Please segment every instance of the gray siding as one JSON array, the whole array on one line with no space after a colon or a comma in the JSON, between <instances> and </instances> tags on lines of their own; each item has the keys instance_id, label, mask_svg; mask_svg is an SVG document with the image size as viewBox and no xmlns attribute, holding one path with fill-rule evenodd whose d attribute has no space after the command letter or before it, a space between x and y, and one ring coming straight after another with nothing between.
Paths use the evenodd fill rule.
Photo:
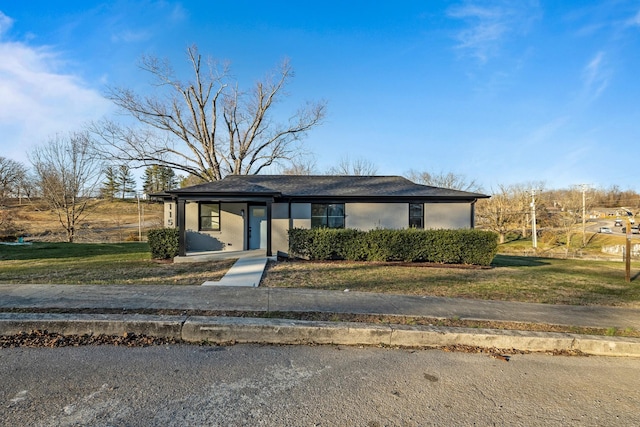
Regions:
<instances>
[{"instance_id":1,"label":"gray siding","mask_svg":"<svg viewBox=\"0 0 640 427\"><path fill-rule=\"evenodd\" d=\"M221 231L201 231L198 229L199 225L199 216L198 203L194 202L188 202L185 207L186 221L186 241L187 251L236 251L245 250L244 234L245 226L241 211L248 212L246 203L221 203L220 221L221 227Z\"/></svg>"},{"instance_id":2,"label":"gray siding","mask_svg":"<svg viewBox=\"0 0 640 427\"><path fill-rule=\"evenodd\" d=\"M425 228L430 229L452 229L471 228L471 203L425 203Z\"/></svg>"},{"instance_id":3,"label":"gray siding","mask_svg":"<svg viewBox=\"0 0 640 427\"><path fill-rule=\"evenodd\" d=\"M345 203L345 228L357 229L365 231L378 228L383 229L400 229L408 227L408 218L409 212L408 203Z\"/></svg>"}]
</instances>

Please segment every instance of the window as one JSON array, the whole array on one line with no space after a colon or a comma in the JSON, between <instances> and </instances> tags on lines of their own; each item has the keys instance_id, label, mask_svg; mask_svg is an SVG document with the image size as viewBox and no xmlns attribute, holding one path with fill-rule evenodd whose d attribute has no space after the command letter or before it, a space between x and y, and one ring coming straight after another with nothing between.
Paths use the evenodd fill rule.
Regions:
<instances>
[{"instance_id":1,"label":"window","mask_svg":"<svg viewBox=\"0 0 640 427\"><path fill-rule=\"evenodd\" d=\"M424 204L418 203L409 203L409 228L420 228L420 229L424 228Z\"/></svg>"},{"instance_id":2,"label":"window","mask_svg":"<svg viewBox=\"0 0 640 427\"><path fill-rule=\"evenodd\" d=\"M311 204L311 227L314 228L324 227L333 228L345 228L345 208L343 203L323 204Z\"/></svg>"},{"instance_id":3,"label":"window","mask_svg":"<svg viewBox=\"0 0 640 427\"><path fill-rule=\"evenodd\" d=\"M199 218L199 230L220 231L220 203L200 203L199 207L200 211Z\"/></svg>"}]
</instances>

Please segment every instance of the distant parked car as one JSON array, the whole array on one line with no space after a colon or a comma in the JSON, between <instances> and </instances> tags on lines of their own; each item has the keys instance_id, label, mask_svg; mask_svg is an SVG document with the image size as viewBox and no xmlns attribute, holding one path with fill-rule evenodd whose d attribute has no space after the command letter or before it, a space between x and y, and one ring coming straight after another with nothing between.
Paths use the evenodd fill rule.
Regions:
<instances>
[{"instance_id":1,"label":"distant parked car","mask_svg":"<svg viewBox=\"0 0 640 427\"><path fill-rule=\"evenodd\" d=\"M631 227L631 233L634 234L640 234L640 231L638 226L635 225Z\"/></svg>"},{"instance_id":2,"label":"distant parked car","mask_svg":"<svg viewBox=\"0 0 640 427\"><path fill-rule=\"evenodd\" d=\"M612 232L611 228L607 227L600 227L599 229L599 233L611 234Z\"/></svg>"},{"instance_id":3,"label":"distant parked car","mask_svg":"<svg viewBox=\"0 0 640 427\"><path fill-rule=\"evenodd\" d=\"M614 225L616 227L620 226L620 228L623 224L622 225L622 220L620 219L616 219Z\"/></svg>"}]
</instances>

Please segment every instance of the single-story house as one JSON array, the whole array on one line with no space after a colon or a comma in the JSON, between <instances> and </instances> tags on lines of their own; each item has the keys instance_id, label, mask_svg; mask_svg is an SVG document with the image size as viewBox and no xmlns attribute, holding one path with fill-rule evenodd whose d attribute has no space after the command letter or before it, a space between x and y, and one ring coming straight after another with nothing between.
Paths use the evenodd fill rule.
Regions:
<instances>
[{"instance_id":1,"label":"single-story house","mask_svg":"<svg viewBox=\"0 0 640 427\"><path fill-rule=\"evenodd\" d=\"M234 251L264 249L269 257L276 252L288 253L288 230L295 228L330 227L366 230L378 228L393 229L411 228L453 229L474 227L474 203L487 195L417 184L399 176L347 176L233 175L219 181L166 191L160 195L164 200L164 227L177 227L179 231L179 255L184 256L187 252L206 251Z\"/></svg>"}]
</instances>

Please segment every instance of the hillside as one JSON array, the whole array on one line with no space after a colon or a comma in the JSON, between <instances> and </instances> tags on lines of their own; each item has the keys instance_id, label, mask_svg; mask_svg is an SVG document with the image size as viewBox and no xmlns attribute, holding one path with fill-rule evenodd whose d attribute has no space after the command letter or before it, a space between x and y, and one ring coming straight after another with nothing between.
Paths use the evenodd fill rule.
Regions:
<instances>
[{"instance_id":1,"label":"hillside","mask_svg":"<svg viewBox=\"0 0 640 427\"><path fill-rule=\"evenodd\" d=\"M162 226L163 204L143 201L139 204L134 200L116 200L112 201L100 200L92 201L86 213L78 223L75 242L117 242L138 240L139 228L139 220L144 241L146 230ZM66 241L65 233L61 226L56 213L38 201L23 202L22 205L16 200L1 208L6 220L12 222L9 228L6 223L0 229L0 239L8 234L18 237L24 237L24 241Z\"/></svg>"}]
</instances>

